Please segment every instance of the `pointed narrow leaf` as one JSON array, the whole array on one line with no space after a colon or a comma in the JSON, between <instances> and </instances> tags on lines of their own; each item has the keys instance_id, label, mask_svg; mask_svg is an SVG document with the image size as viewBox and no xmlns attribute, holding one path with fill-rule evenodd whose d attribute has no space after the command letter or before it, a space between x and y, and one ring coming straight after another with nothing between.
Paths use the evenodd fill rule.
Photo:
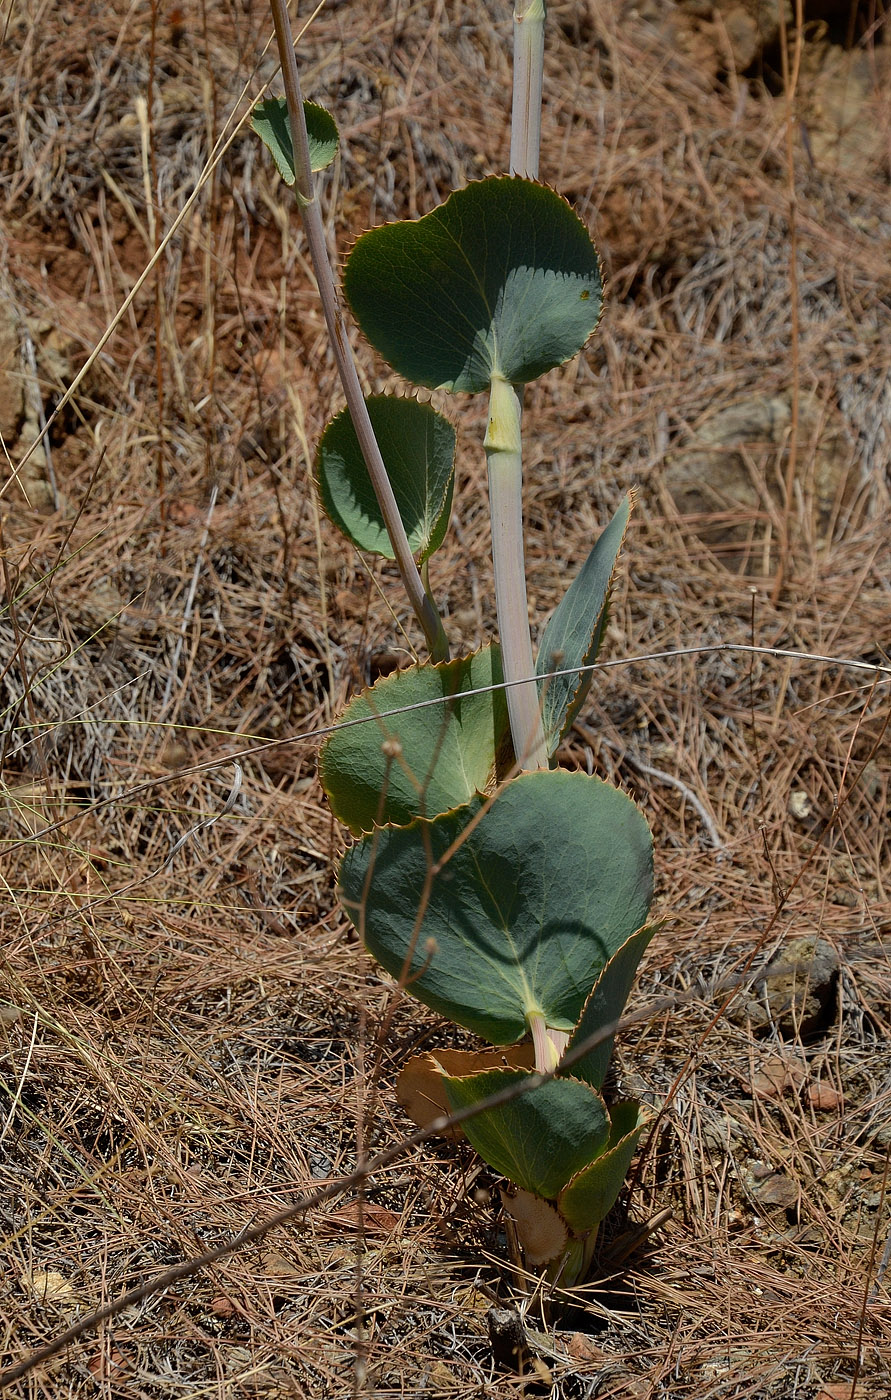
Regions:
<instances>
[{"instance_id":1,"label":"pointed narrow leaf","mask_svg":"<svg viewBox=\"0 0 891 1400\"><path fill-rule=\"evenodd\" d=\"M503 689L459 698L463 692L502 682L500 652L491 644L473 655L440 665L413 666L382 679L354 699L341 716L340 726L323 745L319 761L319 777L334 813L356 835L388 823L403 825L420 815L435 816L468 803L476 793L484 791L495 773L497 759L508 734L507 709ZM401 751L398 757L388 757L383 748L385 740L398 740ZM420 704L424 707L395 715L386 712Z\"/></svg>"},{"instance_id":2,"label":"pointed narrow leaf","mask_svg":"<svg viewBox=\"0 0 891 1400\"><path fill-rule=\"evenodd\" d=\"M604 967L585 1005L580 1020L566 1048L571 1050L601 1029L621 1018L640 961L656 930L655 924L639 930L623 944ZM591 1049L583 1058L572 1065L569 1073L598 1089L602 1087L612 1052L614 1039L612 1035Z\"/></svg>"},{"instance_id":3,"label":"pointed narrow leaf","mask_svg":"<svg viewBox=\"0 0 891 1400\"><path fill-rule=\"evenodd\" d=\"M571 1178L606 1146L609 1134L609 1119L601 1097L588 1086L572 1080L555 1079L497 1108L486 1110L462 1125L468 1140L489 1165L525 1190L552 1199ZM515 1083L533 1077L529 1070L491 1070L461 1078L449 1077L445 1083L453 1111L475 1104Z\"/></svg>"},{"instance_id":4,"label":"pointed narrow leaf","mask_svg":"<svg viewBox=\"0 0 891 1400\"><path fill-rule=\"evenodd\" d=\"M431 407L413 400L387 396L366 398L369 415L412 551L421 560L426 559L442 542L450 517L454 481L455 431L446 418ZM317 476L322 502L329 517L357 548L392 559L395 555L348 410L344 410L329 422L320 440L317 457Z\"/></svg>"},{"instance_id":5,"label":"pointed narrow leaf","mask_svg":"<svg viewBox=\"0 0 891 1400\"><path fill-rule=\"evenodd\" d=\"M583 223L560 194L532 181L509 177L494 177L470 184L418 221L393 223L369 231L358 239L345 265L344 290L363 333L394 369L413 383L462 393L486 390L494 373L513 383L528 382L577 354L597 325L603 301L599 257Z\"/></svg>"},{"instance_id":6,"label":"pointed narrow leaf","mask_svg":"<svg viewBox=\"0 0 891 1400\"><path fill-rule=\"evenodd\" d=\"M559 1195L558 1206L561 1214L575 1233L579 1234L592 1230L602 1221L618 1197L640 1138L651 1120L651 1115L634 1102L627 1101L612 1105L609 1141L605 1151L571 1181Z\"/></svg>"},{"instance_id":7,"label":"pointed narrow leaf","mask_svg":"<svg viewBox=\"0 0 891 1400\"><path fill-rule=\"evenodd\" d=\"M627 527L634 499L628 493L590 552L581 569L552 615L542 636L536 668L539 675L554 670L566 670L575 665L589 666L596 658L604 630L610 583ZM590 688L592 673L579 672L540 680L539 685L544 726L550 754L554 753L573 722Z\"/></svg>"},{"instance_id":8,"label":"pointed narrow leaf","mask_svg":"<svg viewBox=\"0 0 891 1400\"><path fill-rule=\"evenodd\" d=\"M269 99L256 105L251 118L251 126L272 154L280 175L289 187L295 184L295 173L292 138L286 99L282 97ZM327 167L335 156L340 140L335 121L324 107L305 101L303 105L309 141L311 171L317 172Z\"/></svg>"},{"instance_id":9,"label":"pointed narrow leaf","mask_svg":"<svg viewBox=\"0 0 891 1400\"><path fill-rule=\"evenodd\" d=\"M496 1045L519 1041L527 1030L527 1017L538 1012L552 1029L573 1031L585 1001L604 964L645 920L653 890L652 839L643 815L627 795L596 778L559 770L523 774L502 787L488 811L470 828L471 819L479 813L480 799L427 823L377 831L347 852L341 867L339 892L346 911L360 930L371 953L397 978L408 960L412 995ZM455 842L448 859L428 883L429 864L441 862ZM424 891L429 893L419 922L419 905Z\"/></svg>"}]
</instances>

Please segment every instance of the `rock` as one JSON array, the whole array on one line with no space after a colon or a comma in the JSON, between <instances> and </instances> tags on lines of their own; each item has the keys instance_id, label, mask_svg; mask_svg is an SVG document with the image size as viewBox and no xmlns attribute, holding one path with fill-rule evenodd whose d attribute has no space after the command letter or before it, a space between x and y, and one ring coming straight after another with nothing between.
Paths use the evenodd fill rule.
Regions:
<instances>
[{"instance_id":1,"label":"rock","mask_svg":"<svg viewBox=\"0 0 891 1400\"><path fill-rule=\"evenodd\" d=\"M11 449L17 438L24 415L24 384L20 359L18 325L13 307L5 288L0 289L0 432L7 449Z\"/></svg>"},{"instance_id":2,"label":"rock","mask_svg":"<svg viewBox=\"0 0 891 1400\"><path fill-rule=\"evenodd\" d=\"M461 1387L460 1380L442 1361L434 1360L429 1369L427 1376L427 1386L426 1395L431 1396L443 1392L448 1393Z\"/></svg>"},{"instance_id":3,"label":"rock","mask_svg":"<svg viewBox=\"0 0 891 1400\"><path fill-rule=\"evenodd\" d=\"M567 1350L570 1356L576 1361L603 1366L610 1361L611 1357L586 1334L579 1332L574 1332L570 1335L567 1345Z\"/></svg>"},{"instance_id":4,"label":"rock","mask_svg":"<svg viewBox=\"0 0 891 1400\"><path fill-rule=\"evenodd\" d=\"M735 68L740 73L750 67L761 51L763 44L762 32L754 15L742 3L730 7L726 13L721 15L731 49Z\"/></svg>"},{"instance_id":5,"label":"rock","mask_svg":"<svg viewBox=\"0 0 891 1400\"><path fill-rule=\"evenodd\" d=\"M817 1111L830 1112L839 1110L843 1103L843 1095L833 1086L827 1082L821 1080L810 1086L808 1090L808 1101Z\"/></svg>"},{"instance_id":6,"label":"rock","mask_svg":"<svg viewBox=\"0 0 891 1400\"><path fill-rule=\"evenodd\" d=\"M735 67L739 73L749 69L766 46L776 42L779 30L778 5L775 0L679 0L678 8L682 14L694 20L710 22L709 27L726 63L726 48L729 41ZM785 0L786 21L791 29L793 19L792 0Z\"/></svg>"},{"instance_id":7,"label":"rock","mask_svg":"<svg viewBox=\"0 0 891 1400\"><path fill-rule=\"evenodd\" d=\"M779 1099L788 1091L798 1089L804 1081L807 1071L805 1066L797 1057L786 1055L770 1056L764 1061L759 1071L753 1075L751 1086L753 1097L761 1099Z\"/></svg>"},{"instance_id":8,"label":"rock","mask_svg":"<svg viewBox=\"0 0 891 1400\"><path fill-rule=\"evenodd\" d=\"M34 447L42 433L43 395L47 384L60 385L70 377L70 363L63 349L69 342L64 333L50 329L42 343L38 341L43 323L24 318L18 322L14 308L14 292L10 284L0 279L0 429L8 450L15 446L14 460L18 465L33 446L33 451L16 475L16 485L11 495L12 500L23 499L30 509L43 512L51 511L57 504L46 440Z\"/></svg>"},{"instance_id":9,"label":"rock","mask_svg":"<svg viewBox=\"0 0 891 1400\"><path fill-rule=\"evenodd\" d=\"M849 908L856 908L862 905L866 906L869 902L878 897L878 891L875 883L866 877L847 853L841 853L832 857L829 866L829 878L833 902Z\"/></svg>"},{"instance_id":10,"label":"rock","mask_svg":"<svg viewBox=\"0 0 891 1400\"><path fill-rule=\"evenodd\" d=\"M766 573L763 540L771 527L770 512L782 508L792 420L791 391L777 396L752 396L712 412L698 425L690 440L668 457L664 480L678 513L688 519L691 530L730 566L747 573ZM798 479L812 485L818 533L824 540L839 507L851 497L855 484L850 448L837 410L821 402L814 394L804 394L799 401L797 464Z\"/></svg>"},{"instance_id":11,"label":"rock","mask_svg":"<svg viewBox=\"0 0 891 1400\"><path fill-rule=\"evenodd\" d=\"M769 1033L775 1028L784 1039L812 1040L826 1031L836 1016L838 1007L837 992L839 961L833 946L823 939L809 937L788 943L761 974L748 1001L732 1004L727 1013L729 1019L758 1033Z\"/></svg>"},{"instance_id":12,"label":"rock","mask_svg":"<svg viewBox=\"0 0 891 1400\"><path fill-rule=\"evenodd\" d=\"M799 1189L795 1182L783 1172L770 1169L760 1168L756 1163L746 1173L746 1186L752 1198L760 1207L790 1210L797 1208L799 1200Z\"/></svg>"},{"instance_id":13,"label":"rock","mask_svg":"<svg viewBox=\"0 0 891 1400\"><path fill-rule=\"evenodd\" d=\"M682 68L687 79L705 91L710 91L715 87L718 74L723 65L719 39L713 25L678 11L663 11L659 26L667 52L675 64Z\"/></svg>"},{"instance_id":14,"label":"rock","mask_svg":"<svg viewBox=\"0 0 891 1400\"><path fill-rule=\"evenodd\" d=\"M757 33L758 43L756 54L777 40L779 33L779 7L778 0L714 0L714 12L720 15L729 29L730 17L741 11ZM793 0L784 0L785 17L787 26L791 30L793 23Z\"/></svg>"},{"instance_id":15,"label":"rock","mask_svg":"<svg viewBox=\"0 0 891 1400\"><path fill-rule=\"evenodd\" d=\"M804 96L802 114L807 150L814 165L822 174L840 174L859 180L887 173L888 149L881 114L891 82L891 52L886 45L876 45L867 52L860 50L845 51L840 45L805 45L800 91Z\"/></svg>"}]
</instances>

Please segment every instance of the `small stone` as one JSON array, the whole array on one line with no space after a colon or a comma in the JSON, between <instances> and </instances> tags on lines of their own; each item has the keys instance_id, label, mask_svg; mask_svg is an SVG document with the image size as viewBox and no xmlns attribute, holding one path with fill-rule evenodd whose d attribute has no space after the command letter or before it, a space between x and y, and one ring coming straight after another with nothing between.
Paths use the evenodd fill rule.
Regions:
<instances>
[{"instance_id":1,"label":"small stone","mask_svg":"<svg viewBox=\"0 0 891 1400\"><path fill-rule=\"evenodd\" d=\"M796 1183L782 1172L773 1172L762 1180L753 1182L751 1188L751 1194L760 1206L790 1210L798 1206L799 1192Z\"/></svg>"},{"instance_id":2,"label":"small stone","mask_svg":"<svg viewBox=\"0 0 891 1400\"><path fill-rule=\"evenodd\" d=\"M215 1317L223 1319L231 1318L237 1314L237 1310L235 1304L229 1298L224 1295L219 1295L213 1299L209 1307L209 1312Z\"/></svg>"},{"instance_id":3,"label":"small stone","mask_svg":"<svg viewBox=\"0 0 891 1400\"><path fill-rule=\"evenodd\" d=\"M781 1098L786 1092L797 1089L802 1083L806 1074L805 1066L793 1057L779 1055L771 1057L764 1061L760 1070L752 1077L751 1086L753 1097L764 1100Z\"/></svg>"},{"instance_id":4,"label":"small stone","mask_svg":"<svg viewBox=\"0 0 891 1400\"><path fill-rule=\"evenodd\" d=\"M35 1270L37 1271L24 1271L20 1276L21 1285L32 1293L40 1304L50 1304L63 1305L76 1303L78 1299L77 1290L63 1274L57 1271Z\"/></svg>"},{"instance_id":5,"label":"small stone","mask_svg":"<svg viewBox=\"0 0 891 1400\"><path fill-rule=\"evenodd\" d=\"M604 1365L608 1359L607 1354L598 1346L594 1342L592 1338L583 1333L573 1332L570 1337L566 1348L571 1356L575 1361Z\"/></svg>"},{"instance_id":6,"label":"small stone","mask_svg":"<svg viewBox=\"0 0 891 1400\"><path fill-rule=\"evenodd\" d=\"M19 335L16 317L10 295L4 295L0 300L0 431L7 446L11 448L15 444L24 415L24 381L19 356Z\"/></svg>"},{"instance_id":7,"label":"small stone","mask_svg":"<svg viewBox=\"0 0 891 1400\"><path fill-rule=\"evenodd\" d=\"M761 35L757 21L742 5L737 5L728 10L723 17L723 21L733 54L734 61L737 71L742 72L749 68L759 53L761 46Z\"/></svg>"},{"instance_id":8,"label":"small stone","mask_svg":"<svg viewBox=\"0 0 891 1400\"><path fill-rule=\"evenodd\" d=\"M817 1110L826 1112L837 1111L843 1103L843 1095L833 1086L825 1081L818 1081L808 1088L808 1100L811 1106Z\"/></svg>"},{"instance_id":9,"label":"small stone","mask_svg":"<svg viewBox=\"0 0 891 1400\"><path fill-rule=\"evenodd\" d=\"M429 1370L427 1378L430 1390L444 1391L448 1392L457 1388L459 1383L453 1374L441 1360L434 1360Z\"/></svg>"},{"instance_id":10,"label":"small stone","mask_svg":"<svg viewBox=\"0 0 891 1400\"><path fill-rule=\"evenodd\" d=\"M813 805L807 792L802 789L796 789L790 794L788 808L791 816L798 821L806 822L813 812Z\"/></svg>"},{"instance_id":11,"label":"small stone","mask_svg":"<svg viewBox=\"0 0 891 1400\"><path fill-rule=\"evenodd\" d=\"M781 506L793 404L790 395L754 395L713 411L697 424L696 431L679 440L666 459L664 481L680 516L705 545L717 551L725 565L753 575L760 571L764 542L765 494ZM818 535L825 539L835 517L836 503L851 498L849 451L840 414L825 415L825 407L815 395L803 395L798 407L801 436L819 443L814 460L814 485ZM720 47L726 52L726 38Z\"/></svg>"},{"instance_id":12,"label":"small stone","mask_svg":"<svg viewBox=\"0 0 891 1400\"><path fill-rule=\"evenodd\" d=\"M727 1013L730 1020L737 1024L747 1024L755 1032L769 1033L775 1028L784 1039L813 1040L827 1030L837 1016L838 1004L837 992L839 961L833 946L821 938L807 937L787 943L758 978L748 1001L732 1004Z\"/></svg>"}]
</instances>

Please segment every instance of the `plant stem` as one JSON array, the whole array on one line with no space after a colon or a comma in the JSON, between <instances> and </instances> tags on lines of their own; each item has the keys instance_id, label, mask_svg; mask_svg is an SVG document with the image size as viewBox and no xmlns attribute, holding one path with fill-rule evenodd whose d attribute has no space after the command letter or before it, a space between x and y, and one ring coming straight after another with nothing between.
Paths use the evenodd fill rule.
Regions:
<instances>
[{"instance_id":1,"label":"plant stem","mask_svg":"<svg viewBox=\"0 0 891 1400\"><path fill-rule=\"evenodd\" d=\"M534 674L526 595L522 508L521 392L502 379L493 378L490 389L490 411L485 444L487 454L496 602L504 678L511 682ZM510 166L511 174L536 180L539 165L545 0L514 0L514 60ZM537 684L509 686L506 692L514 752L521 767L530 769L548 767L547 747L542 724Z\"/></svg>"},{"instance_id":2,"label":"plant stem","mask_svg":"<svg viewBox=\"0 0 891 1400\"><path fill-rule=\"evenodd\" d=\"M346 326L328 256L321 211L314 190L302 97L286 0L270 0L291 127L295 174L295 195L302 218L330 340L349 411L395 555L395 559L412 608L422 628L434 661L449 660L448 644L439 613L424 588L413 557L388 475L372 428L347 335Z\"/></svg>"},{"instance_id":3,"label":"plant stem","mask_svg":"<svg viewBox=\"0 0 891 1400\"><path fill-rule=\"evenodd\" d=\"M516 0L514 12L514 59L510 167L511 173L531 179L538 179L540 142L545 10L544 0Z\"/></svg>"},{"instance_id":4,"label":"plant stem","mask_svg":"<svg viewBox=\"0 0 891 1400\"><path fill-rule=\"evenodd\" d=\"M521 421L520 404L516 389L502 377L492 376L488 424L484 444L487 457L496 605L504 679L510 683L528 679L529 684L509 684L506 693L515 757L523 770L548 768L548 754L539 705L528 618L523 542Z\"/></svg>"},{"instance_id":5,"label":"plant stem","mask_svg":"<svg viewBox=\"0 0 891 1400\"><path fill-rule=\"evenodd\" d=\"M535 1054L535 1070L540 1073L547 1073L556 1069L559 1059L556 1049L548 1034L544 1017L540 1012L528 1016L527 1020L532 1037Z\"/></svg>"}]
</instances>

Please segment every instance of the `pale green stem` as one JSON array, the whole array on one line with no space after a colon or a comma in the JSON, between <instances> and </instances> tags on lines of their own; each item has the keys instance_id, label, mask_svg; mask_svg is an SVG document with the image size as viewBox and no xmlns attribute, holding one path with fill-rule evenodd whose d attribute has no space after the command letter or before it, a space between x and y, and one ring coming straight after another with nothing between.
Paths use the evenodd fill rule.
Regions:
<instances>
[{"instance_id":1,"label":"pale green stem","mask_svg":"<svg viewBox=\"0 0 891 1400\"><path fill-rule=\"evenodd\" d=\"M440 616L425 589L413 557L387 472L372 428L347 335L346 326L329 259L321 213L314 189L301 91L286 0L270 0L290 120L295 170L295 194L302 218L330 340L351 418L395 555L395 559L410 602L420 624L434 660L448 660L448 645Z\"/></svg>"},{"instance_id":2,"label":"pale green stem","mask_svg":"<svg viewBox=\"0 0 891 1400\"><path fill-rule=\"evenodd\" d=\"M531 179L538 179L540 142L545 10L544 0L516 0L514 12L514 59L510 167L511 173Z\"/></svg>"},{"instance_id":3,"label":"pale green stem","mask_svg":"<svg viewBox=\"0 0 891 1400\"><path fill-rule=\"evenodd\" d=\"M544 1017L541 1013L533 1013L527 1016L527 1022L532 1036L535 1055L535 1070L540 1073L548 1073L556 1069L559 1059L558 1051L547 1029Z\"/></svg>"},{"instance_id":4,"label":"pale green stem","mask_svg":"<svg viewBox=\"0 0 891 1400\"><path fill-rule=\"evenodd\" d=\"M548 754L541 716L529 628L524 559L522 501L522 460L519 398L514 387L501 377L491 380L488 426L484 442L487 457L496 606L504 679L509 682L506 693L514 752L521 769L530 770L548 767ZM527 679L529 684L509 684Z\"/></svg>"}]
</instances>

